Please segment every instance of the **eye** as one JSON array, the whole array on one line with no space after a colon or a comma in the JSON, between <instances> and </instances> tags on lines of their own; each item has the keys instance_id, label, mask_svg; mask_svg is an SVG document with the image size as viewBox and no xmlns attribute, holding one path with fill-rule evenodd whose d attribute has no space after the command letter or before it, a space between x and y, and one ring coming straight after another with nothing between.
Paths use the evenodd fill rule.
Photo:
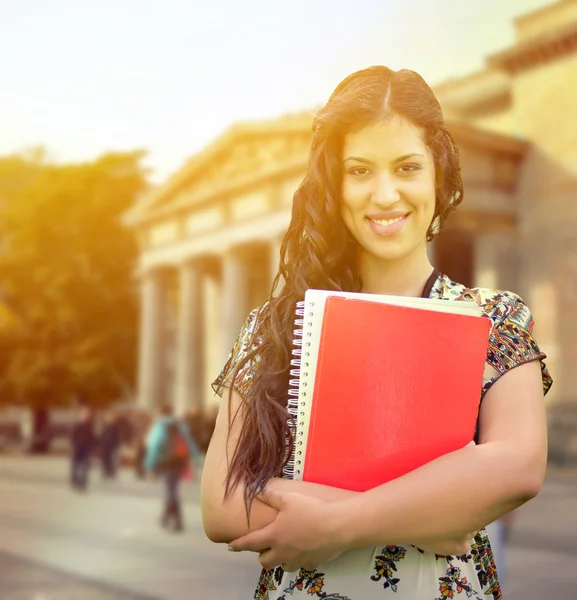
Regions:
<instances>
[{"instance_id":1,"label":"eye","mask_svg":"<svg viewBox=\"0 0 577 600\"><path fill-rule=\"evenodd\" d=\"M349 171L350 174L356 177L365 177L371 174L370 170L366 167L356 166L358 167L352 167Z\"/></svg>"},{"instance_id":2,"label":"eye","mask_svg":"<svg viewBox=\"0 0 577 600\"><path fill-rule=\"evenodd\" d=\"M398 169L401 174L410 174L415 172L421 170L421 166L419 164L413 163L402 164Z\"/></svg>"}]
</instances>

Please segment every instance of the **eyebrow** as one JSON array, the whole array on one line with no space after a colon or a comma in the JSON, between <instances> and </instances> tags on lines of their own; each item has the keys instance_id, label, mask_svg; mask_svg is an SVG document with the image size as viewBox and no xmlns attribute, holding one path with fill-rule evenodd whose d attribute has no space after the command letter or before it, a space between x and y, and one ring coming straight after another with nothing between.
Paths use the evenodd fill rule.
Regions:
<instances>
[{"instance_id":1,"label":"eyebrow","mask_svg":"<svg viewBox=\"0 0 577 600\"><path fill-rule=\"evenodd\" d=\"M419 157L425 158L425 156L419 153L409 153L411 154L404 155L398 158L393 161L395 163L399 163L410 158L418 156ZM360 157L351 156L346 158L343 162L350 161L355 161L371 165L373 161Z\"/></svg>"}]
</instances>

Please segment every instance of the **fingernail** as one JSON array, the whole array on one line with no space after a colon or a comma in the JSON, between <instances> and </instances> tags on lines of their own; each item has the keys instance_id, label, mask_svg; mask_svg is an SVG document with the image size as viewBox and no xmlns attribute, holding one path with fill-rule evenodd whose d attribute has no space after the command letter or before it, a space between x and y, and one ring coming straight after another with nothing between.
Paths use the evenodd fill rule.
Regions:
<instances>
[{"instance_id":1,"label":"fingernail","mask_svg":"<svg viewBox=\"0 0 577 600\"><path fill-rule=\"evenodd\" d=\"M232 546L229 545L228 547L228 551L231 552L235 552L235 551Z\"/></svg>"}]
</instances>

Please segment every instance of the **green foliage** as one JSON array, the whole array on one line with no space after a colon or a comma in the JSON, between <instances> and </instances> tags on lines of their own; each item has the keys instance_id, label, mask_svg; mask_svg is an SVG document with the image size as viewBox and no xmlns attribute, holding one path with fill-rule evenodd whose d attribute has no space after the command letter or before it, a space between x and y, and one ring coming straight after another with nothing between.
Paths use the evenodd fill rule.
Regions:
<instances>
[{"instance_id":1,"label":"green foliage","mask_svg":"<svg viewBox=\"0 0 577 600\"><path fill-rule=\"evenodd\" d=\"M91 163L56 165L47 161L45 153L37 151L28 155L0 158L0 302L7 317L0 321L0 402L19 402L37 406L67 403L75 394L81 394L95 404L105 404L118 398L133 388L137 331L137 301L134 271L137 252L134 234L121 223L121 217L147 188L146 171L142 165L143 151L105 154Z\"/></svg>"}]
</instances>

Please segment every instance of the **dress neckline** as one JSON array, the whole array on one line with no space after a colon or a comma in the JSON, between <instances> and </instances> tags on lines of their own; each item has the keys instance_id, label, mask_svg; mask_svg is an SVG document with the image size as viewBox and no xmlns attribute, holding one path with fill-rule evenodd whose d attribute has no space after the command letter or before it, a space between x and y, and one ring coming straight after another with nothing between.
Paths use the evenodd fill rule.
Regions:
<instances>
[{"instance_id":1,"label":"dress neckline","mask_svg":"<svg viewBox=\"0 0 577 600\"><path fill-rule=\"evenodd\" d=\"M429 298L433 287L437 280L440 274L438 270L434 268L425 285L421 297L424 298Z\"/></svg>"}]
</instances>

